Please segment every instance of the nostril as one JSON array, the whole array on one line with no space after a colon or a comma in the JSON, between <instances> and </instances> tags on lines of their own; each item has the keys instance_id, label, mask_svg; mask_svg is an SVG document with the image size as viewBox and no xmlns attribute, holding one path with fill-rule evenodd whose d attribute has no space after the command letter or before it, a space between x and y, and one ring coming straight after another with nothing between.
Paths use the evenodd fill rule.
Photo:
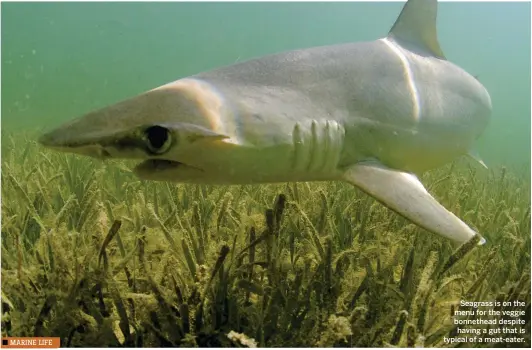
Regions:
<instances>
[{"instance_id":1,"label":"nostril","mask_svg":"<svg viewBox=\"0 0 532 350\"><path fill-rule=\"evenodd\" d=\"M100 158L104 159L111 158L111 155L109 151L104 148L100 149Z\"/></svg>"}]
</instances>

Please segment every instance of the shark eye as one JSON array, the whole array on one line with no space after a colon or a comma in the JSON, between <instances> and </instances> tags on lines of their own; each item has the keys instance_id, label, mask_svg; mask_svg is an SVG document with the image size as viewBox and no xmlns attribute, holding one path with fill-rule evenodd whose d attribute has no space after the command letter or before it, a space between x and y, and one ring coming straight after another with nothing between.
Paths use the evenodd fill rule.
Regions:
<instances>
[{"instance_id":1,"label":"shark eye","mask_svg":"<svg viewBox=\"0 0 532 350\"><path fill-rule=\"evenodd\" d=\"M149 151L155 154L162 154L168 151L170 147L171 143L171 135L168 129L157 125L148 128L144 130L144 135Z\"/></svg>"}]
</instances>

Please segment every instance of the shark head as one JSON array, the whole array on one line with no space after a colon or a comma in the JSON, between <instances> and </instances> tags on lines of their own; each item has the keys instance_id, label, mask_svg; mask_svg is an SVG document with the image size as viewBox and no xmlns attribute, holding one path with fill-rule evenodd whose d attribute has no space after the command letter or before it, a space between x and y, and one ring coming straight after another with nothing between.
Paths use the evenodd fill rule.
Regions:
<instances>
[{"instance_id":1,"label":"shark head","mask_svg":"<svg viewBox=\"0 0 532 350\"><path fill-rule=\"evenodd\" d=\"M224 113L223 106L216 95L194 80L185 79L167 84L111 106L87 114L63 125L41 136L38 141L45 147L65 152L102 159L135 159L140 161L133 171L140 178L144 179L188 182L206 177L212 171L211 167L213 162L209 155L215 154L214 149L219 149L228 138L217 131L217 123L220 113Z\"/></svg>"}]
</instances>

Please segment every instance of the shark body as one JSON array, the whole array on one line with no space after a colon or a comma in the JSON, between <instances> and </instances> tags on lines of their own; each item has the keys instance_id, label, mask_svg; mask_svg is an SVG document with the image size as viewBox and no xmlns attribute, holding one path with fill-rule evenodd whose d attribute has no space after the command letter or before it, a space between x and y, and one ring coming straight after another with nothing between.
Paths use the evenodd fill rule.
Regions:
<instances>
[{"instance_id":1,"label":"shark body","mask_svg":"<svg viewBox=\"0 0 532 350\"><path fill-rule=\"evenodd\" d=\"M408 0L387 37L373 41L303 49L263 57L202 73L175 81L74 120L42 136L40 144L63 151L101 158L139 159L143 161L133 169L138 178L159 181L215 184L238 184L313 181L346 181L358 187L388 207L426 229L461 243L469 240L477 233L436 201L414 175L442 165L466 154L476 156L472 145L487 126L492 110L489 93L477 79L444 58L436 37L437 0Z\"/></svg>"}]
</instances>

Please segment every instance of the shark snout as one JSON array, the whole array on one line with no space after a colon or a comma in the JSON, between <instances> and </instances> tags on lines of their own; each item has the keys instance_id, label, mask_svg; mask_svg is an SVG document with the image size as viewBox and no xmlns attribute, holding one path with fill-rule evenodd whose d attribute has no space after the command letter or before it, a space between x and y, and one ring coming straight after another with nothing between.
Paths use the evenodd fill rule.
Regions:
<instances>
[{"instance_id":1,"label":"shark snout","mask_svg":"<svg viewBox=\"0 0 532 350\"><path fill-rule=\"evenodd\" d=\"M38 137L37 142L41 145L45 147L53 147L55 143L54 142L54 138L52 133L48 132L49 133L45 133Z\"/></svg>"},{"instance_id":2,"label":"shark snout","mask_svg":"<svg viewBox=\"0 0 532 350\"><path fill-rule=\"evenodd\" d=\"M90 127L90 123L85 119L78 119L46 132L37 138L38 143L47 148L62 149L73 149L98 143L98 141L102 139L103 133L95 129Z\"/></svg>"},{"instance_id":3,"label":"shark snout","mask_svg":"<svg viewBox=\"0 0 532 350\"><path fill-rule=\"evenodd\" d=\"M39 137L37 141L41 146L58 151L86 156L101 159L106 159L112 157L105 148L98 144L73 142L61 136L59 130L55 130L44 134Z\"/></svg>"},{"instance_id":4,"label":"shark snout","mask_svg":"<svg viewBox=\"0 0 532 350\"><path fill-rule=\"evenodd\" d=\"M77 126L76 128L77 120L60 126L54 129L47 131L39 136L37 140L39 144L45 147L50 148L56 148L74 146L80 143L80 139L76 137L80 135L72 135L76 133Z\"/></svg>"},{"instance_id":5,"label":"shark snout","mask_svg":"<svg viewBox=\"0 0 532 350\"><path fill-rule=\"evenodd\" d=\"M53 130L46 132L38 137L37 141L41 146L58 150L67 151L83 146L84 142L82 142L79 138L73 137L68 136L73 134L68 128L60 127Z\"/></svg>"}]
</instances>

